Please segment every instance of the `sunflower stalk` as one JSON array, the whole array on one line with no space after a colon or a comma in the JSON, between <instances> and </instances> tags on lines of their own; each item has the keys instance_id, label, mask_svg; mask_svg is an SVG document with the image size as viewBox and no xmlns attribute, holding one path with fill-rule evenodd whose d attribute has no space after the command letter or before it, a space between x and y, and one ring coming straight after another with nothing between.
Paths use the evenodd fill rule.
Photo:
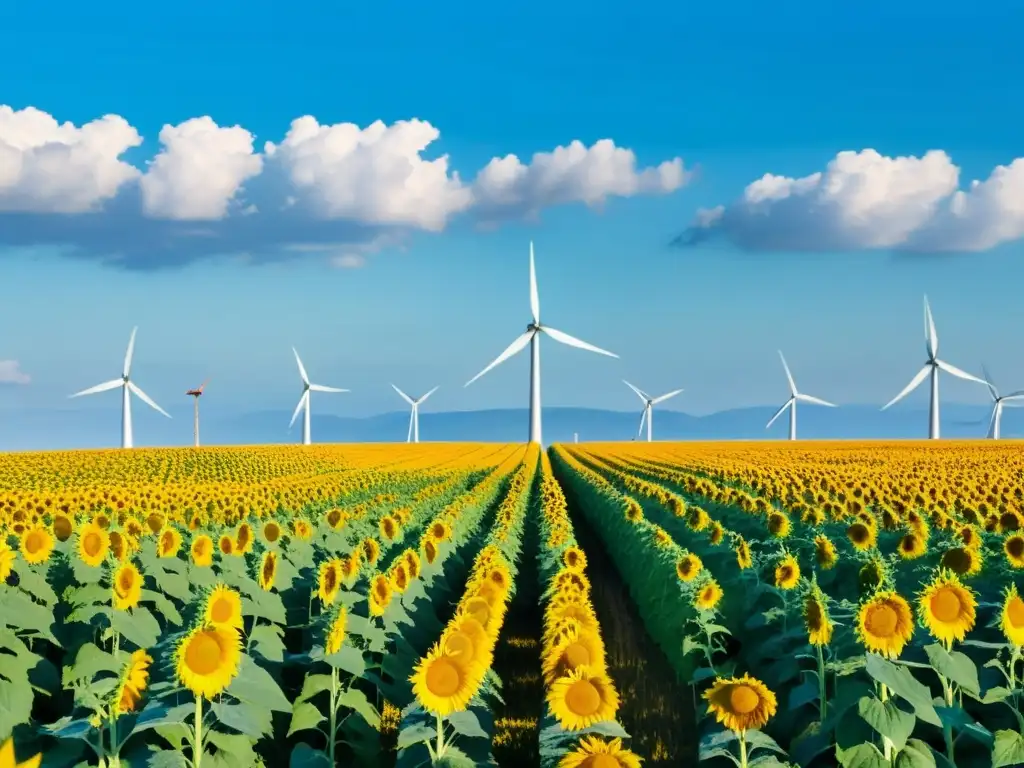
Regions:
<instances>
[{"instance_id":1,"label":"sunflower stalk","mask_svg":"<svg viewBox=\"0 0 1024 768\"><path fill-rule=\"evenodd\" d=\"M739 731L737 734L739 745L739 752L740 768L748 768L748 761L747 744L745 736L745 731Z\"/></svg>"},{"instance_id":2,"label":"sunflower stalk","mask_svg":"<svg viewBox=\"0 0 1024 768\"><path fill-rule=\"evenodd\" d=\"M954 765L956 764L954 757L954 741L952 727L951 723L943 723L943 732L946 749L946 755L949 761ZM954 707L954 686L944 675L938 674L943 687L945 704L949 708Z\"/></svg>"},{"instance_id":3,"label":"sunflower stalk","mask_svg":"<svg viewBox=\"0 0 1024 768\"><path fill-rule=\"evenodd\" d=\"M337 721L339 684L339 674L337 668L332 668L331 679L331 695L329 717L329 741L328 754L331 765L335 765L335 758L337 739L337 729L338 725Z\"/></svg>"},{"instance_id":4,"label":"sunflower stalk","mask_svg":"<svg viewBox=\"0 0 1024 768\"><path fill-rule=\"evenodd\" d=\"M817 672L819 692L819 707L820 721L824 722L827 711L826 682L826 673L823 646L819 643L816 647L817 667Z\"/></svg>"},{"instance_id":5,"label":"sunflower stalk","mask_svg":"<svg viewBox=\"0 0 1024 768\"><path fill-rule=\"evenodd\" d=\"M882 736L884 758L887 763L891 764L895 756L894 742L887 736ZM887 685L880 684L879 696L880 700L884 705L889 699L889 691Z\"/></svg>"},{"instance_id":6,"label":"sunflower stalk","mask_svg":"<svg viewBox=\"0 0 1024 768\"><path fill-rule=\"evenodd\" d=\"M439 760L445 755L446 745L444 737L444 720L441 714L437 713L436 716L437 734L436 751L436 759Z\"/></svg>"},{"instance_id":7,"label":"sunflower stalk","mask_svg":"<svg viewBox=\"0 0 1024 768\"><path fill-rule=\"evenodd\" d=\"M193 758L192 760L193 768L200 768L204 748L203 745L203 735L202 720L203 716L202 699L201 695L196 695L195 700L195 714L193 748Z\"/></svg>"}]
</instances>

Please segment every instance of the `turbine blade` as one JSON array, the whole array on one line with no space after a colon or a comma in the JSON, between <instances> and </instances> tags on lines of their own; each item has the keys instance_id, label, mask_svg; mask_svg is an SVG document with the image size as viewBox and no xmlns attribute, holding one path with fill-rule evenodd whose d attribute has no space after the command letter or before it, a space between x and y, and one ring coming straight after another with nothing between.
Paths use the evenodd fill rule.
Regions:
<instances>
[{"instance_id":1,"label":"turbine blade","mask_svg":"<svg viewBox=\"0 0 1024 768\"><path fill-rule=\"evenodd\" d=\"M999 400L999 393L987 368L983 362L981 366L984 379L994 400Z\"/></svg>"},{"instance_id":2,"label":"turbine blade","mask_svg":"<svg viewBox=\"0 0 1024 768\"><path fill-rule=\"evenodd\" d=\"M678 389L652 399L652 404L657 404L667 400L683 392L683 389Z\"/></svg>"},{"instance_id":3,"label":"turbine blade","mask_svg":"<svg viewBox=\"0 0 1024 768\"><path fill-rule=\"evenodd\" d=\"M350 391L346 389L314 384L310 384L308 388L312 391L334 393L343 393Z\"/></svg>"},{"instance_id":4,"label":"turbine blade","mask_svg":"<svg viewBox=\"0 0 1024 768\"><path fill-rule=\"evenodd\" d=\"M132 330L124 361L123 372L123 377L128 377L130 372L137 330L137 326Z\"/></svg>"},{"instance_id":5,"label":"turbine blade","mask_svg":"<svg viewBox=\"0 0 1024 768\"><path fill-rule=\"evenodd\" d=\"M777 420L777 418L785 412L787 408L791 407L794 403L794 399L790 398L779 408L766 425L765 429L770 428L773 423Z\"/></svg>"},{"instance_id":6,"label":"turbine blade","mask_svg":"<svg viewBox=\"0 0 1024 768\"><path fill-rule=\"evenodd\" d=\"M999 407L997 402L993 407L990 419L989 428L987 436L990 440L994 435L996 420Z\"/></svg>"},{"instance_id":7,"label":"turbine blade","mask_svg":"<svg viewBox=\"0 0 1024 768\"><path fill-rule=\"evenodd\" d=\"M796 385L790 370L781 350L779 350L779 355L783 365L791 391L791 395L797 394Z\"/></svg>"},{"instance_id":8,"label":"turbine blade","mask_svg":"<svg viewBox=\"0 0 1024 768\"><path fill-rule=\"evenodd\" d=\"M541 326L540 330L550 336L555 340L567 345L604 355L618 359L618 355L602 349L581 340L556 329L545 326Z\"/></svg>"},{"instance_id":9,"label":"turbine blade","mask_svg":"<svg viewBox=\"0 0 1024 768\"><path fill-rule=\"evenodd\" d=\"M307 403L309 395L308 390L305 390L299 400L289 425L289 430L294 424L294 423L305 404Z\"/></svg>"},{"instance_id":10,"label":"turbine blade","mask_svg":"<svg viewBox=\"0 0 1024 768\"><path fill-rule=\"evenodd\" d=\"M425 401L434 393L439 389L439 385L438 385L416 400L414 404L417 406Z\"/></svg>"},{"instance_id":11,"label":"turbine blade","mask_svg":"<svg viewBox=\"0 0 1024 768\"><path fill-rule=\"evenodd\" d=\"M930 366L926 364L915 376L907 386L894 398L885 405L881 410L885 410L900 400L916 388L926 377L930 371Z\"/></svg>"},{"instance_id":12,"label":"turbine blade","mask_svg":"<svg viewBox=\"0 0 1024 768\"><path fill-rule=\"evenodd\" d=\"M1020 390L1001 397L1001 401L1014 400L1024 398L1024 390Z\"/></svg>"},{"instance_id":13,"label":"turbine blade","mask_svg":"<svg viewBox=\"0 0 1024 768\"><path fill-rule=\"evenodd\" d=\"M415 401L395 385L392 383L391 385L396 392L409 404L412 405Z\"/></svg>"},{"instance_id":14,"label":"turbine blade","mask_svg":"<svg viewBox=\"0 0 1024 768\"><path fill-rule=\"evenodd\" d=\"M305 385L310 385L308 375L298 354L295 348L293 346L293 351L299 370L302 380Z\"/></svg>"},{"instance_id":15,"label":"turbine blade","mask_svg":"<svg viewBox=\"0 0 1024 768\"><path fill-rule=\"evenodd\" d=\"M510 344L497 358L464 385L467 387L495 367L523 349L529 344L536 331L527 331Z\"/></svg>"},{"instance_id":16,"label":"turbine blade","mask_svg":"<svg viewBox=\"0 0 1024 768\"><path fill-rule=\"evenodd\" d=\"M165 411L135 384L128 380L127 385L130 391L132 392L144 402L152 408L163 414L168 418L172 417Z\"/></svg>"},{"instance_id":17,"label":"turbine blade","mask_svg":"<svg viewBox=\"0 0 1024 768\"><path fill-rule=\"evenodd\" d=\"M120 378L102 383L81 391L68 397L71 398L107 391L108 391L124 385L124 380Z\"/></svg>"},{"instance_id":18,"label":"turbine blade","mask_svg":"<svg viewBox=\"0 0 1024 768\"><path fill-rule=\"evenodd\" d=\"M984 380L966 372L944 361L936 359L936 365L942 370L961 379L972 381L983 384L988 384Z\"/></svg>"},{"instance_id":19,"label":"turbine blade","mask_svg":"<svg viewBox=\"0 0 1024 768\"><path fill-rule=\"evenodd\" d=\"M801 393L799 393L794 396L799 401L830 407L837 407L836 405L825 400Z\"/></svg>"},{"instance_id":20,"label":"turbine blade","mask_svg":"<svg viewBox=\"0 0 1024 768\"><path fill-rule=\"evenodd\" d=\"M645 404L650 398L641 390L633 385L629 382L623 379L623 382L635 392L641 399Z\"/></svg>"},{"instance_id":21,"label":"turbine blade","mask_svg":"<svg viewBox=\"0 0 1024 768\"><path fill-rule=\"evenodd\" d=\"M407 443L411 443L412 441L413 428L415 416L415 406L410 412L410 415L407 433Z\"/></svg>"},{"instance_id":22,"label":"turbine blade","mask_svg":"<svg viewBox=\"0 0 1024 768\"><path fill-rule=\"evenodd\" d=\"M925 328L927 347L930 358L934 358L937 354L938 344L937 332L927 296L924 296L925 323Z\"/></svg>"},{"instance_id":23,"label":"turbine blade","mask_svg":"<svg viewBox=\"0 0 1024 768\"><path fill-rule=\"evenodd\" d=\"M534 323L540 325L540 320L539 315L540 311L539 302L539 296L536 276L533 241L530 241L530 295L531 311Z\"/></svg>"},{"instance_id":24,"label":"turbine blade","mask_svg":"<svg viewBox=\"0 0 1024 768\"><path fill-rule=\"evenodd\" d=\"M643 410L637 434L638 439L639 438L643 430L647 416L648 408L645 406Z\"/></svg>"}]
</instances>

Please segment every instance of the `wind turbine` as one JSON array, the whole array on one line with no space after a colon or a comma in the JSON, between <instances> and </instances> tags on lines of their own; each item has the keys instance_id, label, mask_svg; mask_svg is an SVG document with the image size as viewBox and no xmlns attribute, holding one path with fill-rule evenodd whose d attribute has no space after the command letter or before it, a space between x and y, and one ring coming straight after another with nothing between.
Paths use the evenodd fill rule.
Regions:
<instances>
[{"instance_id":1,"label":"wind turbine","mask_svg":"<svg viewBox=\"0 0 1024 768\"><path fill-rule=\"evenodd\" d=\"M93 394L111 390L120 387L122 388L122 408L121 428L122 435L121 448L133 448L133 438L130 395L133 393L149 406L171 419L171 416L158 405L135 384L130 378L130 372L137 330L137 326L132 330L125 358L121 377L100 384L73 394L70 398Z\"/></svg>"},{"instance_id":2,"label":"wind turbine","mask_svg":"<svg viewBox=\"0 0 1024 768\"><path fill-rule=\"evenodd\" d=\"M407 442L419 443L418 406L431 395L440 387L435 387L431 390L417 399L413 399L392 383L392 386L395 390L411 407L411 411L408 434L407 435Z\"/></svg>"},{"instance_id":3,"label":"wind turbine","mask_svg":"<svg viewBox=\"0 0 1024 768\"><path fill-rule=\"evenodd\" d=\"M984 384L986 382L938 358L938 338L929 303L925 295L924 301L926 348L928 357L922 368L902 391L880 410L884 411L915 389L930 374L931 378L930 382L931 388L929 414L929 439L940 439L939 383L939 371L942 370L959 378Z\"/></svg>"},{"instance_id":4,"label":"wind turbine","mask_svg":"<svg viewBox=\"0 0 1024 768\"><path fill-rule=\"evenodd\" d=\"M1024 390L1020 390L1007 395L1000 396L986 367L982 365L983 374L990 393L993 399L993 408L987 437L991 439L1000 439L1000 431L1001 419L1004 403L1017 400L1024 399Z\"/></svg>"},{"instance_id":5,"label":"wind turbine","mask_svg":"<svg viewBox=\"0 0 1024 768\"><path fill-rule=\"evenodd\" d=\"M514 341L492 362L464 385L467 387L490 370L530 345L531 351L529 425L529 442L538 444L542 443L541 402L540 333L546 334L554 340L564 344L611 357L618 358L616 354L606 351L551 327L541 324L540 319L539 297L537 285L533 244L531 240L530 247L530 299L532 322L528 324L526 331Z\"/></svg>"},{"instance_id":6,"label":"wind turbine","mask_svg":"<svg viewBox=\"0 0 1024 768\"><path fill-rule=\"evenodd\" d=\"M800 401L830 407L837 407L836 405L818 398L798 392L794 379L782 353L780 349L779 354L787 377L791 393L790 397L773 416L764 428L768 429L781 414L788 408L790 409L789 420L789 440L796 440L797 415L796 410L797 402Z\"/></svg>"},{"instance_id":7,"label":"wind turbine","mask_svg":"<svg viewBox=\"0 0 1024 768\"><path fill-rule=\"evenodd\" d=\"M652 442L652 436L653 406L679 394L685 390L678 389L658 397L653 398L627 381L622 381L633 390L641 399L644 403L643 410L637 435L639 437L643 429L645 421L647 425L647 441Z\"/></svg>"},{"instance_id":8,"label":"wind turbine","mask_svg":"<svg viewBox=\"0 0 1024 768\"><path fill-rule=\"evenodd\" d=\"M199 399L202 394L205 387L209 380L208 378L196 389L187 390L186 395L194 397L194 446L199 448Z\"/></svg>"},{"instance_id":9,"label":"wind turbine","mask_svg":"<svg viewBox=\"0 0 1024 768\"><path fill-rule=\"evenodd\" d=\"M311 445L310 414L310 391L320 392L343 393L349 390L310 383L307 373L294 346L293 350L303 384L303 391L289 425L289 430L293 425L300 411L304 409L303 432L303 437L302 441L304 445Z\"/></svg>"}]
</instances>

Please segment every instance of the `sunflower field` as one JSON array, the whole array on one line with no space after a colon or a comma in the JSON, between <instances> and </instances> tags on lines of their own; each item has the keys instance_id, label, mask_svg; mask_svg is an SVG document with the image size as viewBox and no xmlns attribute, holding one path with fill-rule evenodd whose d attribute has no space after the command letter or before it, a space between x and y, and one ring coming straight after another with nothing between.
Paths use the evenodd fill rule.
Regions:
<instances>
[{"instance_id":1,"label":"sunflower field","mask_svg":"<svg viewBox=\"0 0 1024 768\"><path fill-rule=\"evenodd\" d=\"M1024 457L1014 442L936 443L621 443L538 446L485 444L329 445L31 453L0 455L0 766L206 768L484 766L586 768L692 765L941 768L1023 765L1024 602L1016 579L1024 570Z\"/></svg>"}]
</instances>

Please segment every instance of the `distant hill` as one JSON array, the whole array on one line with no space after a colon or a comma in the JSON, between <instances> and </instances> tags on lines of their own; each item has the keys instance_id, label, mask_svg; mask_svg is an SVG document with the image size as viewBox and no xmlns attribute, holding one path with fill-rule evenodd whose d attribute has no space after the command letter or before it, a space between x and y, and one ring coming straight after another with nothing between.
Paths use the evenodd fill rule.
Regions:
<instances>
[{"instance_id":1,"label":"distant hill","mask_svg":"<svg viewBox=\"0 0 1024 768\"><path fill-rule=\"evenodd\" d=\"M73 411L23 410L0 413L0 450L26 450L113 447L120 443L119 409L115 408ZM927 410L908 408L881 412L877 406L853 405L834 409L809 406L799 410L798 437L808 439L915 439L927 437ZM784 415L768 431L763 427L777 408L765 406L727 410L700 417L672 410L655 410L654 435L657 440L735 440L785 439L789 425ZM419 417L422 441L523 442L527 436L527 409L502 409L473 411L425 412ZM582 408L552 407L544 409L544 442L571 442L575 431L581 441L630 440L636 436L640 410L627 412ZM201 436L203 444L261 444L294 443L301 439L300 421L289 431L290 411L264 411L218 418L204 417ZM407 432L408 412L393 412L358 418L315 414L311 421L314 442L404 442ZM192 438L191 413L181 413L172 421L139 407L135 411L135 437L137 446L189 445ZM944 437L983 438L987 432L990 410L987 406L943 404L942 433ZM1003 438L1024 437L1024 409L1006 409L1003 418Z\"/></svg>"}]
</instances>

